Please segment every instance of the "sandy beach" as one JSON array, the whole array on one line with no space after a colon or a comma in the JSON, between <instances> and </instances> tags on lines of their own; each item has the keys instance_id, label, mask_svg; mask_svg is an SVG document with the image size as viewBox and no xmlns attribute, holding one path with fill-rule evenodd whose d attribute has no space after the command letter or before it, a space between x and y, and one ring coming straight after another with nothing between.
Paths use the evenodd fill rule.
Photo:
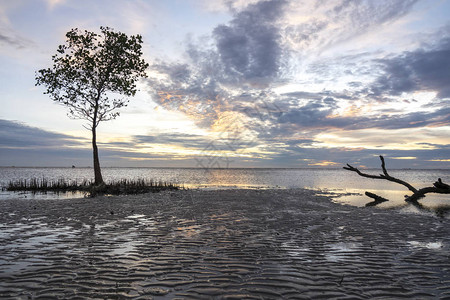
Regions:
<instances>
[{"instance_id":1,"label":"sandy beach","mask_svg":"<svg viewBox=\"0 0 450 300\"><path fill-rule=\"evenodd\" d=\"M315 196L313 191L298 189L287 190L188 190L139 195L57 200L3 200L0 204L0 298L5 299L210 299L315 299L325 298L380 299L393 298L450 299L450 220L428 215L405 213L398 209L360 208L334 203L326 196Z\"/></svg>"}]
</instances>

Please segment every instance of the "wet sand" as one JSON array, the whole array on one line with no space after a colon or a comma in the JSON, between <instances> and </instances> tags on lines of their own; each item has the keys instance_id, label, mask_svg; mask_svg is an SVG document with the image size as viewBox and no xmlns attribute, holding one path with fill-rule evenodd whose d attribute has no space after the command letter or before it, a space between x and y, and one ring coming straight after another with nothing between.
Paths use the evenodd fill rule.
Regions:
<instances>
[{"instance_id":1,"label":"wet sand","mask_svg":"<svg viewBox=\"0 0 450 300\"><path fill-rule=\"evenodd\" d=\"M315 196L313 191L299 190L263 190L181 191L131 196L103 197L90 199L46 200L5 200L0 202L0 298L5 299L171 299L178 298L207 299L299 299L342 298L363 299L410 298L423 299L450 298L450 220L428 215L407 214L395 209L360 208L333 203L328 197Z\"/></svg>"}]
</instances>

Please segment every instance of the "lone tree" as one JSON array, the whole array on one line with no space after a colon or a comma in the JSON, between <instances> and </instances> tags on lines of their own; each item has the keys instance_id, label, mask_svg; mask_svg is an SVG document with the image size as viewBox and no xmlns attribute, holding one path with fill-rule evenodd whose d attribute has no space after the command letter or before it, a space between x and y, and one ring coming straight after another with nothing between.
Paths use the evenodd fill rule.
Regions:
<instances>
[{"instance_id":1,"label":"lone tree","mask_svg":"<svg viewBox=\"0 0 450 300\"><path fill-rule=\"evenodd\" d=\"M100 122L114 119L120 114L116 110L127 105L129 101L125 98L117 98L115 94L119 94L127 96L134 96L137 90L136 83L140 77L146 77L145 71L148 65L142 58L142 35L127 36L108 27L100 27L101 34L88 31L81 31L76 28L66 33L66 44L58 46L57 53L52 58L54 67L37 71L36 76L36 85L43 85L47 88L44 94L49 94L53 100L69 108L69 118L87 120L88 124L84 127L92 132L93 161L95 177L95 186L104 184L101 171L96 140L96 129Z\"/></svg>"}]
</instances>

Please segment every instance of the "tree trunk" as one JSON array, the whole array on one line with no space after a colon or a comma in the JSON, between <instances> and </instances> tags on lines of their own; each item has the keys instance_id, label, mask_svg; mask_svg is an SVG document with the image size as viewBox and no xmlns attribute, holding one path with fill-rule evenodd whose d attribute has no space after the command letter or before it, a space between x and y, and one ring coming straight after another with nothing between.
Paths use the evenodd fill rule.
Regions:
<instances>
[{"instance_id":1,"label":"tree trunk","mask_svg":"<svg viewBox=\"0 0 450 300\"><path fill-rule=\"evenodd\" d=\"M93 161L95 180L95 185L98 186L104 184L103 178L102 177L99 159L98 152L98 148L96 142L96 128L94 125L92 128L92 137L93 157Z\"/></svg>"}]
</instances>

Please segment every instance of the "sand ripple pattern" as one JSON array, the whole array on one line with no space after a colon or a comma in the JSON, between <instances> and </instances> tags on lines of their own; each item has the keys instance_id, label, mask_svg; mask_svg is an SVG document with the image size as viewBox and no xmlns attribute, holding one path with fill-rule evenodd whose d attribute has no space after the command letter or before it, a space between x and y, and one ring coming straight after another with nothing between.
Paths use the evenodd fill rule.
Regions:
<instances>
[{"instance_id":1,"label":"sand ripple pattern","mask_svg":"<svg viewBox=\"0 0 450 300\"><path fill-rule=\"evenodd\" d=\"M317 299L341 298L364 299L408 298L423 299L450 298L450 226L448 219L439 219L434 216L403 214L396 210L381 210L374 208L358 208L336 204L324 197L314 197L312 190L250 190L198 191L194 190L132 196L63 200L9 200L0 202L0 299L172 299Z\"/></svg>"}]
</instances>

